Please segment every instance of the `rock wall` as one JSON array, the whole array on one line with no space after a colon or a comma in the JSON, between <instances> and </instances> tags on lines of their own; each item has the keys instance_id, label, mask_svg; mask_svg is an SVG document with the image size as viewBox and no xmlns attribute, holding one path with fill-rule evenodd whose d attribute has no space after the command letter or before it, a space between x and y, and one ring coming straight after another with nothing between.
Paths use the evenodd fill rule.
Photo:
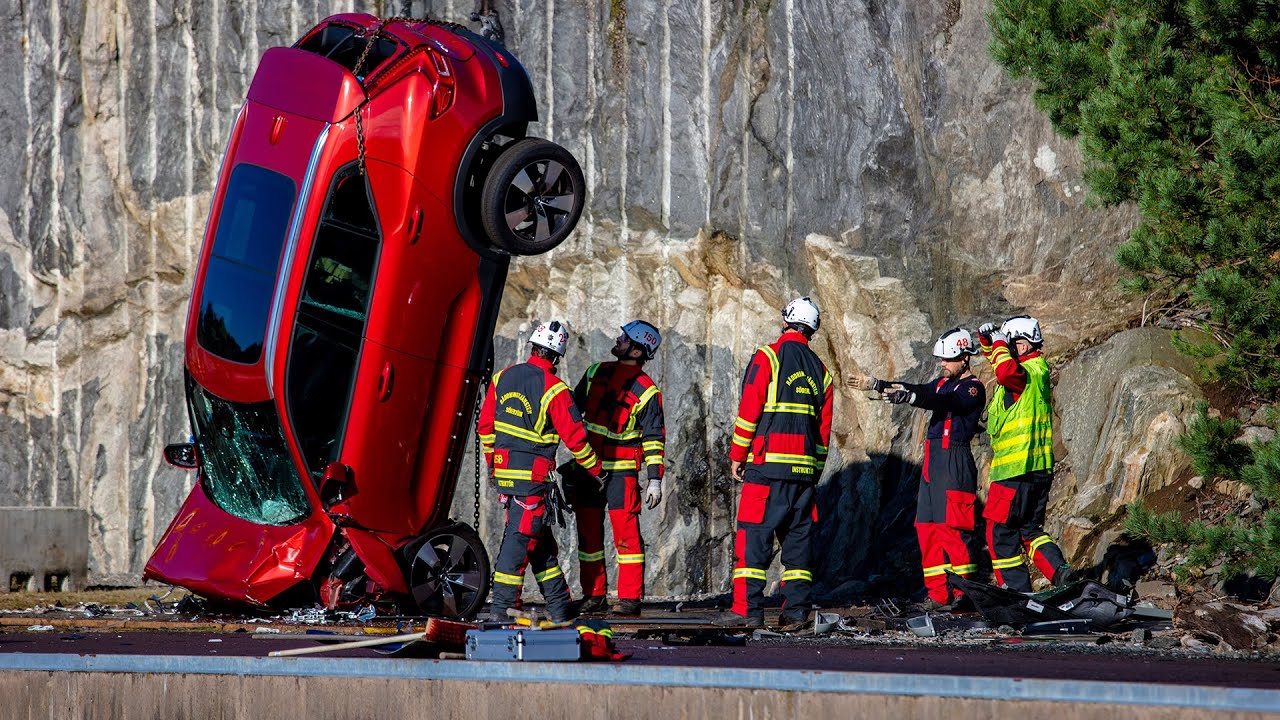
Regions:
<instances>
[{"instance_id":1,"label":"rock wall","mask_svg":"<svg viewBox=\"0 0 1280 720\"><path fill-rule=\"evenodd\" d=\"M777 336L779 307L796 294L814 295L825 312L816 348L837 377L855 370L921 380L934 372L928 353L934 335L947 328L1026 310L1040 317L1061 376L1058 392L1064 470L1056 492L1054 529L1081 558L1113 527L1118 504L1178 472L1168 444L1193 386L1146 353L1087 348L1134 324L1140 308L1117 292L1112 249L1135 223L1132 209L1100 210L1085 205L1078 152L1030 105L1028 86L1011 83L986 55L985 0L931 3L834 0L498 0L510 48L524 61L539 92L543 123L533 131L567 146L583 162L590 193L586 216L576 235L553 253L514 264L497 334L500 365L521 359L531 319L560 316L575 330L563 374L574 381L589 362L605 356L620 323L643 316L664 329L666 342L651 369L664 391L669 426L667 499L641 523L650 545L650 591L664 595L710 594L727 588L734 490L726 475L726 453L742 369L753 348ZM472 1L392 3L255 0L127 2L11 6L0 12L24 37L0 50L17 79L0 87L0 166L0 288L0 505L85 508L90 519L90 578L99 583L135 581L154 542L191 486L191 477L165 468L159 448L188 434L181 394L181 339L192 264L226 134L262 50L290 42L316 20L337 11L430 13L464 21ZM826 590L914 586L911 513L924 417L840 390L832 460L821 485L821 585ZM1083 391L1099 366L1113 375L1113 391ZM473 495L464 476L454 512L470 519ZM484 529L496 529L496 509L486 493Z\"/></svg>"}]
</instances>

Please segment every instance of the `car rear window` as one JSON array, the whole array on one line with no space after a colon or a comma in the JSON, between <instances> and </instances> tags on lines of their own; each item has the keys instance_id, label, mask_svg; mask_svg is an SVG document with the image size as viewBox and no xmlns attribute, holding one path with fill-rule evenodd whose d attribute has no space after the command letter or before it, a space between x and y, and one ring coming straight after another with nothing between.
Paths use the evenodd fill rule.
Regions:
<instances>
[{"instance_id":1,"label":"car rear window","mask_svg":"<svg viewBox=\"0 0 1280 720\"><path fill-rule=\"evenodd\" d=\"M338 63L351 72L356 72L356 65L368 42L367 36L357 36L354 28L345 25L331 24L304 39L298 44L298 48L326 57ZM395 55L399 48L398 44L390 38L379 35L376 42L365 59L360 74L361 79L388 59Z\"/></svg>"},{"instance_id":2,"label":"car rear window","mask_svg":"<svg viewBox=\"0 0 1280 720\"><path fill-rule=\"evenodd\" d=\"M206 350L226 360L247 364L256 363L261 355L280 258L296 194L295 184L289 177L258 166L241 164L233 169L217 221L217 229L206 271L197 326L197 340Z\"/></svg>"}]
</instances>

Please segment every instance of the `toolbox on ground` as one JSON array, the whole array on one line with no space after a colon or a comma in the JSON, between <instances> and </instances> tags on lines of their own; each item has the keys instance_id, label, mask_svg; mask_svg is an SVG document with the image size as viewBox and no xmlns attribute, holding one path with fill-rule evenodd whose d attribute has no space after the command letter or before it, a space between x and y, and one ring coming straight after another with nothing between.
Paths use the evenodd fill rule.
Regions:
<instances>
[{"instance_id":1,"label":"toolbox on ground","mask_svg":"<svg viewBox=\"0 0 1280 720\"><path fill-rule=\"evenodd\" d=\"M468 660L502 661L576 661L580 659L579 634L575 628L541 630L519 629L473 629L466 632L465 654Z\"/></svg>"}]
</instances>

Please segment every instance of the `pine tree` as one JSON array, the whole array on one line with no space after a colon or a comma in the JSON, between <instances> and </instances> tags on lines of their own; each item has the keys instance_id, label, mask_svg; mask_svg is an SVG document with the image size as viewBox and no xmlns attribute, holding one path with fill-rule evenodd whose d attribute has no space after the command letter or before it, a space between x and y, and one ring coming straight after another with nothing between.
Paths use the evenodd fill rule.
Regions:
<instances>
[{"instance_id":1,"label":"pine tree","mask_svg":"<svg viewBox=\"0 0 1280 720\"><path fill-rule=\"evenodd\" d=\"M1280 397L1280 135L1280 0L995 0L988 21L993 34L990 53L1015 77L1034 80L1034 101L1061 134L1078 139L1085 162L1084 177L1094 199L1108 205L1133 202L1140 211L1140 224L1116 252L1132 290L1163 299L1165 312L1178 324L1195 330L1176 334L1175 345L1198 360L1205 379L1241 389L1265 401ZM1280 446L1275 441L1247 447L1233 440L1240 427L1202 413L1182 441L1204 478L1234 479L1250 486L1264 506L1260 520L1228 517L1212 523L1181 523L1138 506L1131 509L1129 529L1157 541L1186 544L1191 565L1202 566L1218 561L1272 576L1280 569L1280 497L1275 490L1280 466Z\"/></svg>"}]
</instances>

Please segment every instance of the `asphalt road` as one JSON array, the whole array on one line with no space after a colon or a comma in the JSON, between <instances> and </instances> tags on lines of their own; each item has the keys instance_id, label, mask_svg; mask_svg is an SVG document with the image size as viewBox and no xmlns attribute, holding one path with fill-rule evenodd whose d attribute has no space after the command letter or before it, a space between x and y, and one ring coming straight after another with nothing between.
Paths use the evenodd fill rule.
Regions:
<instances>
[{"instance_id":1,"label":"asphalt road","mask_svg":"<svg viewBox=\"0 0 1280 720\"><path fill-rule=\"evenodd\" d=\"M959 648L940 645L864 643L849 639L771 640L749 642L740 646L702 646L652 639L634 639L623 636L616 641L621 651L633 654L626 664L639 665L861 672L879 672L1033 679L1088 680L1268 689L1280 689L1280 661L1172 656L1129 649L1104 651L1097 648L1066 647L1059 649L1024 643ZM121 632L35 631L7 629L0 633L0 653L55 653L103 655L265 656L269 650L319 646L308 640L261 639L244 632L223 633L127 631ZM383 657L371 649L327 652L316 657ZM404 658L403 662L433 662L429 660Z\"/></svg>"}]
</instances>

